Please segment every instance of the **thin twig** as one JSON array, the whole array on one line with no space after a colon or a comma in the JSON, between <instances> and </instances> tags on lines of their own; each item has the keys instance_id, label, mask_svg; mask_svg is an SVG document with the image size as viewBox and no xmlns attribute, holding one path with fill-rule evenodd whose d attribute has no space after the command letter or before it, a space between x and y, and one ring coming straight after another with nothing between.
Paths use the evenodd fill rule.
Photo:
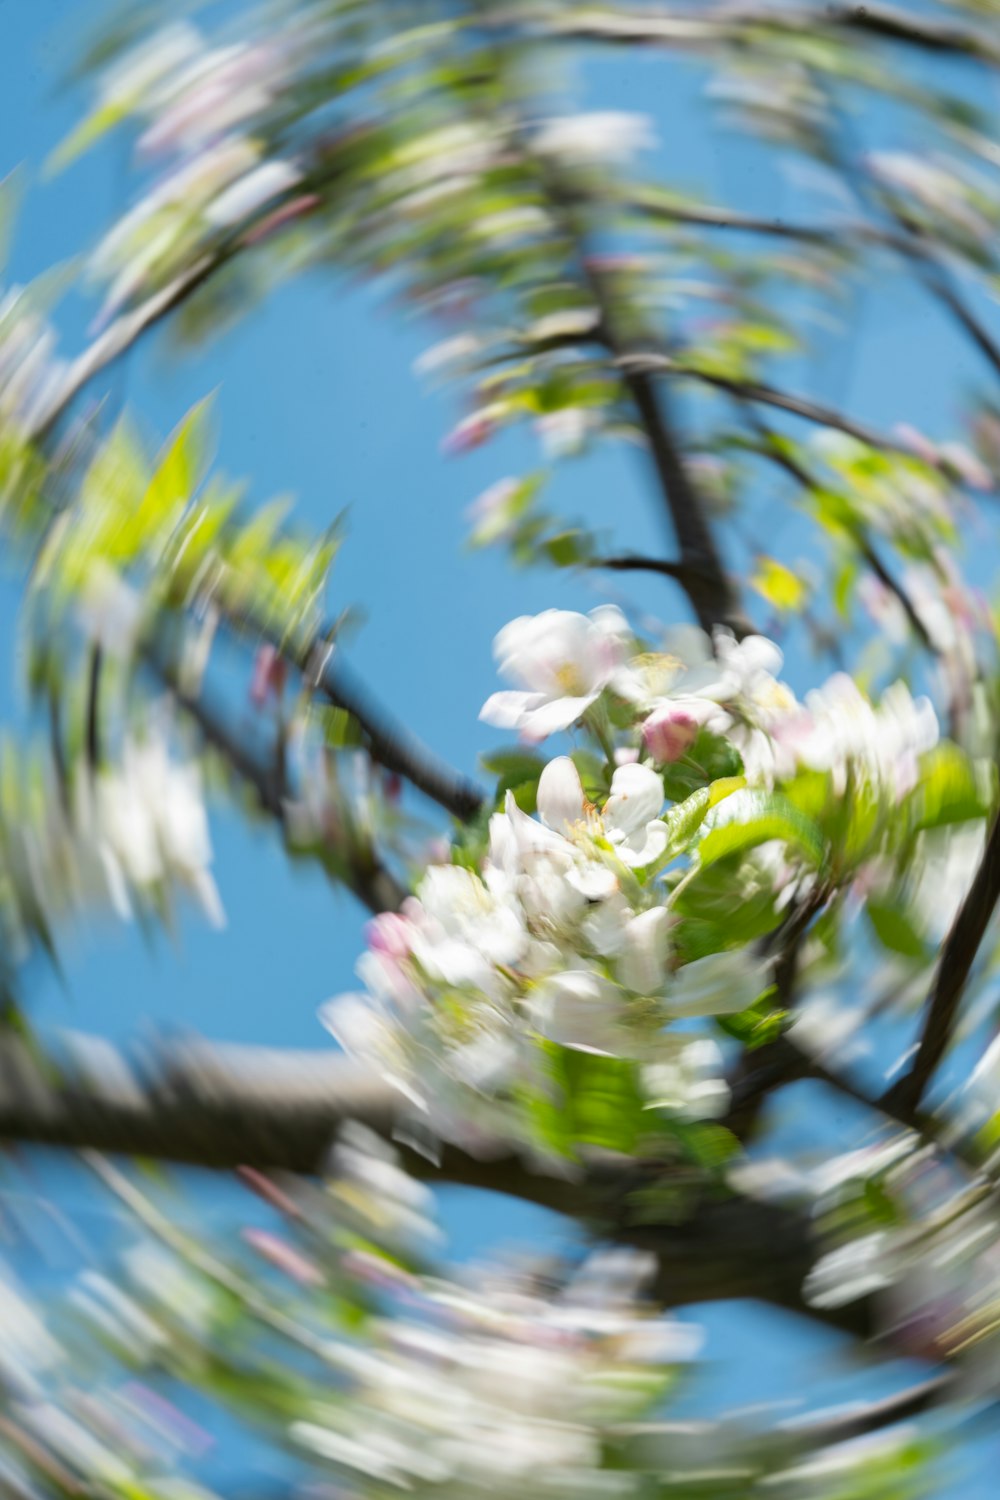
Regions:
<instances>
[{"instance_id":1,"label":"thin twig","mask_svg":"<svg viewBox=\"0 0 1000 1500\"><path fill-rule=\"evenodd\" d=\"M150 642L145 651L146 663L168 689L175 701L194 721L206 742L216 750L233 772L253 789L260 808L274 820L285 838L288 834L287 803L283 795L279 766L263 764L246 743L207 702L203 695L186 690L163 647ZM399 909L408 892L378 857L373 847L353 848L337 843L337 878L373 913Z\"/></svg>"},{"instance_id":2,"label":"thin twig","mask_svg":"<svg viewBox=\"0 0 1000 1500\"><path fill-rule=\"evenodd\" d=\"M699 491L684 459L666 393L657 387L653 371L630 363L630 352L617 327L613 300L605 280L590 257L584 228L577 222L577 212L582 206L576 194L547 168L539 164L541 182L570 242L576 246L583 279L600 317L592 339L603 345L622 372L622 379L646 439L649 454L675 535L683 573L677 576L703 629L710 633L716 626L725 626L741 637L753 629L742 609L737 589L724 567Z\"/></svg>"},{"instance_id":3,"label":"thin twig","mask_svg":"<svg viewBox=\"0 0 1000 1500\"><path fill-rule=\"evenodd\" d=\"M911 626L924 648L934 654L935 648L926 627L906 589L895 577L878 553L865 531L859 527L851 534L861 556L882 584L899 602ZM817 492L825 488L800 459L776 442L776 435L749 409L750 421L762 442L762 447L754 450L781 468L803 488L810 492Z\"/></svg>"},{"instance_id":4,"label":"thin twig","mask_svg":"<svg viewBox=\"0 0 1000 1500\"><path fill-rule=\"evenodd\" d=\"M897 452L912 459L914 453L903 442L889 437L831 407L762 382L725 375L654 350L643 350L628 353L619 357L617 363L627 373L631 371L667 374L682 379L688 379L720 389L747 401L781 410L815 425L837 430L878 451Z\"/></svg>"},{"instance_id":5,"label":"thin twig","mask_svg":"<svg viewBox=\"0 0 1000 1500\"><path fill-rule=\"evenodd\" d=\"M680 582L687 577L689 570L683 563L636 554L615 555L594 557L587 562L590 567L615 571L643 571L656 573Z\"/></svg>"},{"instance_id":6,"label":"thin twig","mask_svg":"<svg viewBox=\"0 0 1000 1500\"><path fill-rule=\"evenodd\" d=\"M89 653L86 708L86 726L85 743L87 764L92 773L99 770L101 759L100 708L100 692L103 655L100 643L94 643Z\"/></svg>"}]
</instances>

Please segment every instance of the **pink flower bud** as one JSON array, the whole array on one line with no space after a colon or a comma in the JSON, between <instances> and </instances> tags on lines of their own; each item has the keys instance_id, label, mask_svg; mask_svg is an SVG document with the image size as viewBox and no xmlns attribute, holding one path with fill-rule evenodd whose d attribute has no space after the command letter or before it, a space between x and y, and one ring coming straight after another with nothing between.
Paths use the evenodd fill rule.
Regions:
<instances>
[{"instance_id":1,"label":"pink flower bud","mask_svg":"<svg viewBox=\"0 0 1000 1500\"><path fill-rule=\"evenodd\" d=\"M245 243L249 245L256 244L285 225L312 212L322 201L316 194L303 194L288 202L282 204L245 232L243 238Z\"/></svg>"},{"instance_id":2,"label":"pink flower bud","mask_svg":"<svg viewBox=\"0 0 1000 1500\"><path fill-rule=\"evenodd\" d=\"M315 1286L323 1285L323 1274L316 1265L290 1244L267 1231L254 1228L247 1228L242 1231L244 1240L264 1259L302 1285Z\"/></svg>"},{"instance_id":3,"label":"pink flower bud","mask_svg":"<svg viewBox=\"0 0 1000 1500\"><path fill-rule=\"evenodd\" d=\"M284 686L286 674L286 664L273 646L267 643L258 648L254 661L250 690L250 698L255 707L262 707L272 693L278 698Z\"/></svg>"},{"instance_id":4,"label":"pink flower bud","mask_svg":"<svg viewBox=\"0 0 1000 1500\"><path fill-rule=\"evenodd\" d=\"M445 438L442 445L443 452L450 456L461 454L477 448L486 442L495 430L496 423L489 417L481 413L477 412L462 420Z\"/></svg>"},{"instance_id":5,"label":"pink flower bud","mask_svg":"<svg viewBox=\"0 0 1000 1500\"><path fill-rule=\"evenodd\" d=\"M643 725L642 734L644 745L656 762L661 764L675 762L689 749L697 736L700 727L698 721L687 709L667 704L650 715Z\"/></svg>"},{"instance_id":6,"label":"pink flower bud","mask_svg":"<svg viewBox=\"0 0 1000 1500\"><path fill-rule=\"evenodd\" d=\"M410 951L412 928L410 922L399 914L390 912L379 913L368 923L365 930L368 945L371 950L398 961L408 958Z\"/></svg>"}]
</instances>

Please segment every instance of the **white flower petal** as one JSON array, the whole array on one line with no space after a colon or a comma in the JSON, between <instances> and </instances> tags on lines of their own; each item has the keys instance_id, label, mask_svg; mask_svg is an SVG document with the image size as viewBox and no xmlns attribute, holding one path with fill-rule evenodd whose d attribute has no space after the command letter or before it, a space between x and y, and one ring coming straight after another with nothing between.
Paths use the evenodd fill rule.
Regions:
<instances>
[{"instance_id":1,"label":"white flower petal","mask_svg":"<svg viewBox=\"0 0 1000 1500\"><path fill-rule=\"evenodd\" d=\"M620 1047L625 1036L620 1027L622 1000L615 987L591 971L579 970L555 975L540 985L531 1000L530 1011L536 1028L548 1039L568 1048L612 1056Z\"/></svg>"},{"instance_id":2,"label":"white flower petal","mask_svg":"<svg viewBox=\"0 0 1000 1500\"><path fill-rule=\"evenodd\" d=\"M753 1004L766 985L768 967L766 963L749 957L745 951L738 950L710 955L686 965L675 976L666 992L666 1003L671 1014L679 1018L738 1013Z\"/></svg>"},{"instance_id":3,"label":"white flower petal","mask_svg":"<svg viewBox=\"0 0 1000 1500\"><path fill-rule=\"evenodd\" d=\"M663 821L655 820L616 844L616 853L623 863L634 869L641 869L651 864L665 852L669 841L669 836Z\"/></svg>"},{"instance_id":4,"label":"white flower petal","mask_svg":"<svg viewBox=\"0 0 1000 1500\"><path fill-rule=\"evenodd\" d=\"M548 829L566 834L585 817L585 799L580 775L572 759L567 756L561 756L548 763L541 774L537 792L537 804L539 816Z\"/></svg>"},{"instance_id":5,"label":"white flower petal","mask_svg":"<svg viewBox=\"0 0 1000 1500\"><path fill-rule=\"evenodd\" d=\"M633 918L625 930L617 971L622 983L639 994L650 994L660 989L665 981L667 972L667 953L672 917L665 907L659 906L641 913Z\"/></svg>"},{"instance_id":6,"label":"white flower petal","mask_svg":"<svg viewBox=\"0 0 1000 1500\"><path fill-rule=\"evenodd\" d=\"M515 729L520 728L531 711L541 706L547 701L544 694L540 693L512 690L495 692L486 700L479 714L480 720L500 728Z\"/></svg>"},{"instance_id":7,"label":"white flower petal","mask_svg":"<svg viewBox=\"0 0 1000 1500\"><path fill-rule=\"evenodd\" d=\"M301 173L287 162L273 160L263 162L223 191L206 209L205 215L210 223L224 227L239 223L253 214L301 180Z\"/></svg>"},{"instance_id":8,"label":"white flower petal","mask_svg":"<svg viewBox=\"0 0 1000 1500\"><path fill-rule=\"evenodd\" d=\"M524 737L537 741L569 728L578 722L596 700L598 694L581 697L566 697L555 699L527 711L520 726Z\"/></svg>"},{"instance_id":9,"label":"white flower petal","mask_svg":"<svg viewBox=\"0 0 1000 1500\"><path fill-rule=\"evenodd\" d=\"M647 824L661 812L664 801L663 783L659 775L648 766L632 763L618 768L613 775L610 796L604 810L604 822L610 836L619 833L627 836Z\"/></svg>"}]
</instances>

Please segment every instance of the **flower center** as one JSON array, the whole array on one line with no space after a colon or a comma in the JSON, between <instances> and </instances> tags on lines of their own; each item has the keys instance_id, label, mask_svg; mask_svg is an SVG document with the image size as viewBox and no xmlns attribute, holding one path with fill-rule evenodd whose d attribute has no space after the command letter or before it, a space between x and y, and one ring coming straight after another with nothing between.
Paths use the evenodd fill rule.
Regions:
<instances>
[{"instance_id":1,"label":"flower center","mask_svg":"<svg viewBox=\"0 0 1000 1500\"><path fill-rule=\"evenodd\" d=\"M581 672L577 666L571 663L565 663L555 668L554 676L557 684L566 696L581 697L586 695L586 685L583 680Z\"/></svg>"}]
</instances>

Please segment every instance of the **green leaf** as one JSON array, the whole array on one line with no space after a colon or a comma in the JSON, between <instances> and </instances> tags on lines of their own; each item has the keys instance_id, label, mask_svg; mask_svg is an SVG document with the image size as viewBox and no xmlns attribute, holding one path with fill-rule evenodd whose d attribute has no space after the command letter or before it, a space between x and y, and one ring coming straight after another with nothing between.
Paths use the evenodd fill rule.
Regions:
<instances>
[{"instance_id":1,"label":"green leaf","mask_svg":"<svg viewBox=\"0 0 1000 1500\"><path fill-rule=\"evenodd\" d=\"M748 1050L754 1050L775 1040L782 1032L788 1019L788 1012L775 1005L777 987L772 983L757 999L752 1006L738 1013L713 1017L715 1024L726 1034L742 1042Z\"/></svg>"},{"instance_id":2,"label":"green leaf","mask_svg":"<svg viewBox=\"0 0 1000 1500\"><path fill-rule=\"evenodd\" d=\"M719 1172L740 1150L738 1138L725 1127L714 1122L700 1121L689 1122L674 1121L673 1129L689 1157L695 1164L709 1172Z\"/></svg>"},{"instance_id":3,"label":"green leaf","mask_svg":"<svg viewBox=\"0 0 1000 1500\"><path fill-rule=\"evenodd\" d=\"M560 567L579 566L589 561L593 552L592 539L588 533L578 529L568 530L546 539L543 544L543 550L551 562Z\"/></svg>"},{"instance_id":4,"label":"green leaf","mask_svg":"<svg viewBox=\"0 0 1000 1500\"><path fill-rule=\"evenodd\" d=\"M741 776L718 779L708 787L701 788L663 814L662 820L668 831L669 841L664 854L653 868L658 871L689 846L710 810L724 799L745 787L745 778Z\"/></svg>"},{"instance_id":5,"label":"green leaf","mask_svg":"<svg viewBox=\"0 0 1000 1500\"><path fill-rule=\"evenodd\" d=\"M537 795L538 783L537 779L531 779L503 787L503 792L510 790L516 804L521 811L532 815L537 810Z\"/></svg>"},{"instance_id":6,"label":"green leaf","mask_svg":"<svg viewBox=\"0 0 1000 1500\"><path fill-rule=\"evenodd\" d=\"M94 146L129 115L134 101L118 99L100 106L74 128L58 147L50 154L44 165L44 175L49 178L62 171Z\"/></svg>"},{"instance_id":7,"label":"green leaf","mask_svg":"<svg viewBox=\"0 0 1000 1500\"><path fill-rule=\"evenodd\" d=\"M915 832L982 817L988 812L995 797L995 771L983 777L965 754L953 743L945 741L939 744L922 759L920 782L910 795L907 804L911 829Z\"/></svg>"},{"instance_id":8,"label":"green leaf","mask_svg":"<svg viewBox=\"0 0 1000 1500\"><path fill-rule=\"evenodd\" d=\"M152 526L169 514L179 502L188 502L199 488L209 464L213 445L211 431L212 397L197 403L182 421L164 447L142 503L146 523Z\"/></svg>"},{"instance_id":9,"label":"green leaf","mask_svg":"<svg viewBox=\"0 0 1000 1500\"><path fill-rule=\"evenodd\" d=\"M576 749L571 752L571 758L580 776L585 796L592 802L603 800L608 793L609 785L607 771L604 761L594 753L583 749Z\"/></svg>"},{"instance_id":10,"label":"green leaf","mask_svg":"<svg viewBox=\"0 0 1000 1500\"><path fill-rule=\"evenodd\" d=\"M630 1060L584 1052L545 1041L540 1044L556 1094L532 1096L528 1101L530 1116L544 1143L564 1155L574 1155L578 1146L588 1145L624 1153L634 1153L641 1137L658 1130L658 1122L650 1118L640 1089L637 1063Z\"/></svg>"},{"instance_id":11,"label":"green leaf","mask_svg":"<svg viewBox=\"0 0 1000 1500\"><path fill-rule=\"evenodd\" d=\"M902 910L895 906L870 898L865 909L868 920L882 946L888 950L909 958L922 959L927 958L927 946L914 925Z\"/></svg>"},{"instance_id":12,"label":"green leaf","mask_svg":"<svg viewBox=\"0 0 1000 1500\"><path fill-rule=\"evenodd\" d=\"M546 763L542 757L533 752L517 747L511 747L489 752L480 756L480 764L483 770L506 780L513 778L522 781L540 777Z\"/></svg>"},{"instance_id":13,"label":"green leaf","mask_svg":"<svg viewBox=\"0 0 1000 1500\"><path fill-rule=\"evenodd\" d=\"M794 845L816 865L821 863L824 851L822 834L816 824L797 809L787 798L777 794L745 792L737 803L731 803L722 811L724 819L711 828L700 841L697 852L701 866L706 867L735 853L740 853L774 839Z\"/></svg>"},{"instance_id":14,"label":"green leaf","mask_svg":"<svg viewBox=\"0 0 1000 1500\"><path fill-rule=\"evenodd\" d=\"M743 766L739 753L731 743L720 736L702 729L689 749L680 761L664 768L663 777L666 796L671 802L680 803L696 790L716 782L738 776L743 772Z\"/></svg>"},{"instance_id":15,"label":"green leaf","mask_svg":"<svg viewBox=\"0 0 1000 1500\"><path fill-rule=\"evenodd\" d=\"M848 618L858 572L857 559L852 555L846 559L836 573L832 590L832 595L837 612L843 620Z\"/></svg>"},{"instance_id":16,"label":"green leaf","mask_svg":"<svg viewBox=\"0 0 1000 1500\"><path fill-rule=\"evenodd\" d=\"M735 859L696 869L689 881L673 900L673 908L681 919L675 931L675 945L680 960L684 963L754 942L775 929L781 921L781 914L776 910L774 893L769 883L761 882L757 889L747 889Z\"/></svg>"}]
</instances>

